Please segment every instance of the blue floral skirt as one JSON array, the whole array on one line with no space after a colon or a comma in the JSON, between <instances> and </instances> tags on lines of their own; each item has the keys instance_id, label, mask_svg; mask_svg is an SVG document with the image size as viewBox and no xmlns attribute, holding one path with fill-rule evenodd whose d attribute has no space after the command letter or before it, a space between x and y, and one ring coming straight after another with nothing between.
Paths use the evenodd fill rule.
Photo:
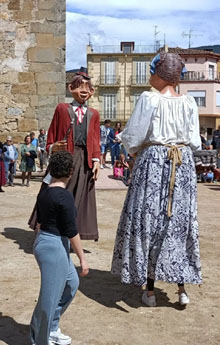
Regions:
<instances>
[{"instance_id":1,"label":"blue floral skirt","mask_svg":"<svg viewBox=\"0 0 220 345\"><path fill-rule=\"evenodd\" d=\"M176 167L176 173L172 204L172 216L168 218L167 213L169 189L172 163L167 157L168 148L159 144L143 149L137 156L133 170L131 180L118 227L115 243L112 265L112 273L120 275L122 283L133 283L137 285L146 285L147 277L172 283L188 283L201 284L201 272L199 246L197 212L197 193L195 165L191 149L187 146L180 148L182 155L182 164Z\"/></svg>"}]
</instances>

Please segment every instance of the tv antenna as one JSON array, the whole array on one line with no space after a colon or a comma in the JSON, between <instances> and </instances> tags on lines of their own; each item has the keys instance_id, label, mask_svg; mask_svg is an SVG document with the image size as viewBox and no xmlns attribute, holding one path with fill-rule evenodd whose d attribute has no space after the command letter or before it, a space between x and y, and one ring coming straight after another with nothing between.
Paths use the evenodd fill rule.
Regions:
<instances>
[{"instance_id":1,"label":"tv antenna","mask_svg":"<svg viewBox=\"0 0 220 345\"><path fill-rule=\"evenodd\" d=\"M89 33L87 33L89 40L89 44L87 45L91 46L91 34Z\"/></svg>"},{"instance_id":2,"label":"tv antenna","mask_svg":"<svg viewBox=\"0 0 220 345\"><path fill-rule=\"evenodd\" d=\"M158 26L155 25L154 28L155 29L154 32L154 51L156 52L160 47L160 40L158 40L157 36L159 33L159 31L157 31Z\"/></svg>"},{"instance_id":3,"label":"tv antenna","mask_svg":"<svg viewBox=\"0 0 220 345\"><path fill-rule=\"evenodd\" d=\"M185 33L185 32L182 33L182 37L183 37L187 36L188 38L188 48L191 48L193 42L191 41L192 37L204 36L202 35L193 34L194 31L196 31L191 29L190 28L189 33Z\"/></svg>"}]
</instances>

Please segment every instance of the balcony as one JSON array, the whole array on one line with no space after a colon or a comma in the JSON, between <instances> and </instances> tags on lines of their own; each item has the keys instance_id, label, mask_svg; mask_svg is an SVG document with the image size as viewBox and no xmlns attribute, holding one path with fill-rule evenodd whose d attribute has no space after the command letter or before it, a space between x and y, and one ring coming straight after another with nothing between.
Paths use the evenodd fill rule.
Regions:
<instances>
[{"instance_id":1,"label":"balcony","mask_svg":"<svg viewBox=\"0 0 220 345\"><path fill-rule=\"evenodd\" d=\"M151 86L149 82L150 76L151 75L138 75L134 76L131 76L129 81L129 85L132 87L149 87Z\"/></svg>"},{"instance_id":2,"label":"balcony","mask_svg":"<svg viewBox=\"0 0 220 345\"><path fill-rule=\"evenodd\" d=\"M185 74L183 79L181 80L184 81L213 81L220 82L220 73L215 71L211 71L209 72L208 70L204 71L205 70L202 70L198 71L189 71L186 73Z\"/></svg>"},{"instance_id":3,"label":"balcony","mask_svg":"<svg viewBox=\"0 0 220 345\"><path fill-rule=\"evenodd\" d=\"M99 110L100 120L109 119L113 121L122 121L126 120L127 121L130 117L132 113L132 111L129 111L127 108L125 113L123 110L117 111L109 111Z\"/></svg>"},{"instance_id":4,"label":"balcony","mask_svg":"<svg viewBox=\"0 0 220 345\"><path fill-rule=\"evenodd\" d=\"M100 76L97 80L95 84L96 86L103 87L120 87L121 83L121 79L120 76L112 75L110 76L106 75L104 76Z\"/></svg>"}]
</instances>

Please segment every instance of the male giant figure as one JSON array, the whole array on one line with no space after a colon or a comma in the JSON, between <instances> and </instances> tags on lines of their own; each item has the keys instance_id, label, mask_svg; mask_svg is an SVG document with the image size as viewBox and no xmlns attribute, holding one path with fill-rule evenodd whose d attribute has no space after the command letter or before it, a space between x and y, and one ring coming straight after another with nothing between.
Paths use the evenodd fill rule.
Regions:
<instances>
[{"instance_id":1,"label":"male giant figure","mask_svg":"<svg viewBox=\"0 0 220 345\"><path fill-rule=\"evenodd\" d=\"M77 210L77 221L78 229L81 239L92 240L98 240L98 233L96 209L95 190L95 181L98 177L100 164L100 128L99 113L94 109L87 107L86 102L92 95L94 90L91 84L90 78L87 73L86 69L81 67L80 71L76 73L72 81L69 85L69 90L73 97L73 101L71 104L65 103L61 103L57 106L51 123L48 131L47 144L47 151L50 153L66 150L72 153L74 160L73 169L74 169L72 177L67 187L73 193ZM29 223L32 228L36 226L34 212L30 219Z\"/></svg>"}]
</instances>

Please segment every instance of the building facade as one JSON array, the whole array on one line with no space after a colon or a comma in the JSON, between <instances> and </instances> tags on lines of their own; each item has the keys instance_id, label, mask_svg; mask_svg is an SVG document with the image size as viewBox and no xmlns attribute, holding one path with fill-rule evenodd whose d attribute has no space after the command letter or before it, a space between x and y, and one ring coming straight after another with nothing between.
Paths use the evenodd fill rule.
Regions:
<instances>
[{"instance_id":1,"label":"building facade","mask_svg":"<svg viewBox=\"0 0 220 345\"><path fill-rule=\"evenodd\" d=\"M92 82L95 88L95 92L93 96L89 101L89 106L93 107L99 110L101 121L102 123L105 119L109 119L113 122L119 121L125 124L129 118L132 112L136 102L142 92L146 90L150 90L149 77L150 77L149 70L150 61L155 54L152 46L135 46L134 42L122 42L120 47L113 46L95 47L87 46L87 57L88 73L92 78Z\"/></svg>"},{"instance_id":2,"label":"building facade","mask_svg":"<svg viewBox=\"0 0 220 345\"><path fill-rule=\"evenodd\" d=\"M220 73L218 69L218 65L220 60L220 55L209 51L189 49L169 48L169 52L177 52L182 58L185 64L187 72L177 88L180 94L191 94L195 99L199 109L200 127L202 127L206 130L208 138L211 138L213 132L220 124Z\"/></svg>"},{"instance_id":3,"label":"building facade","mask_svg":"<svg viewBox=\"0 0 220 345\"><path fill-rule=\"evenodd\" d=\"M124 125L130 117L138 98L143 91L152 89L149 83L150 74L149 69L150 62L155 53L153 47L145 46L135 46L134 42L122 42L120 47L108 46L95 47L87 46L87 58L88 72L92 79L95 90L94 96L89 101L89 105L99 110L102 123L106 119L110 119L114 122L121 121ZM178 86L178 90L180 94L191 94L195 99L199 107L200 125L206 129L209 138L212 134L213 130L220 124L220 76L219 69L220 54L201 50L171 48L165 47L165 50L171 52L177 52L182 58L185 63L188 72Z\"/></svg>"}]
</instances>

